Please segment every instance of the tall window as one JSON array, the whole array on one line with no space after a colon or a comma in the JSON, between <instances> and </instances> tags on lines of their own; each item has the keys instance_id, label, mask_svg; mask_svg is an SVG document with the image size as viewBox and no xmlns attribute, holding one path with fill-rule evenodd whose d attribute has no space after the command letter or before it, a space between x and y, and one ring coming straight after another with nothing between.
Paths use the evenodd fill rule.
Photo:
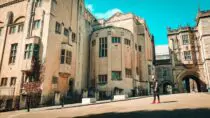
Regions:
<instances>
[{"instance_id":1,"label":"tall window","mask_svg":"<svg viewBox=\"0 0 210 118\"><path fill-rule=\"evenodd\" d=\"M121 38L119 37L112 37L112 43L120 43L121 42Z\"/></svg>"},{"instance_id":2,"label":"tall window","mask_svg":"<svg viewBox=\"0 0 210 118\"><path fill-rule=\"evenodd\" d=\"M11 26L10 29L9 34L14 34L16 31L16 26Z\"/></svg>"},{"instance_id":3,"label":"tall window","mask_svg":"<svg viewBox=\"0 0 210 118\"><path fill-rule=\"evenodd\" d=\"M132 70L127 68L125 70L126 78L132 78Z\"/></svg>"},{"instance_id":4,"label":"tall window","mask_svg":"<svg viewBox=\"0 0 210 118\"><path fill-rule=\"evenodd\" d=\"M104 38L100 38L99 41L99 57L107 57L107 37L102 37Z\"/></svg>"},{"instance_id":5,"label":"tall window","mask_svg":"<svg viewBox=\"0 0 210 118\"><path fill-rule=\"evenodd\" d=\"M73 31L72 36L72 42L76 42L76 35Z\"/></svg>"},{"instance_id":6,"label":"tall window","mask_svg":"<svg viewBox=\"0 0 210 118\"><path fill-rule=\"evenodd\" d=\"M19 44L16 43L14 44L11 45L10 56L9 61L10 65L11 63L15 63L16 56L17 50L17 45Z\"/></svg>"},{"instance_id":7,"label":"tall window","mask_svg":"<svg viewBox=\"0 0 210 118\"><path fill-rule=\"evenodd\" d=\"M8 78L3 78L2 77L0 86L7 86L7 84Z\"/></svg>"},{"instance_id":8,"label":"tall window","mask_svg":"<svg viewBox=\"0 0 210 118\"><path fill-rule=\"evenodd\" d=\"M36 0L35 3L35 7L41 7L42 3L42 0Z\"/></svg>"},{"instance_id":9,"label":"tall window","mask_svg":"<svg viewBox=\"0 0 210 118\"><path fill-rule=\"evenodd\" d=\"M59 34L61 33L61 24L57 22L56 21L55 32Z\"/></svg>"},{"instance_id":10,"label":"tall window","mask_svg":"<svg viewBox=\"0 0 210 118\"><path fill-rule=\"evenodd\" d=\"M52 5L51 9L55 11L56 10L57 2L56 0L52 0Z\"/></svg>"},{"instance_id":11,"label":"tall window","mask_svg":"<svg viewBox=\"0 0 210 118\"><path fill-rule=\"evenodd\" d=\"M36 30L34 29L39 29L40 27L40 20L35 20L33 24L33 29Z\"/></svg>"},{"instance_id":12,"label":"tall window","mask_svg":"<svg viewBox=\"0 0 210 118\"><path fill-rule=\"evenodd\" d=\"M66 28L64 28L64 35L69 38L69 30Z\"/></svg>"},{"instance_id":13,"label":"tall window","mask_svg":"<svg viewBox=\"0 0 210 118\"><path fill-rule=\"evenodd\" d=\"M122 80L121 73L121 71L112 71L112 80Z\"/></svg>"},{"instance_id":14,"label":"tall window","mask_svg":"<svg viewBox=\"0 0 210 118\"><path fill-rule=\"evenodd\" d=\"M72 57L72 53L73 52L69 51L62 49L61 52L61 62L59 63L64 64L65 64L65 63L69 65L71 65Z\"/></svg>"},{"instance_id":15,"label":"tall window","mask_svg":"<svg viewBox=\"0 0 210 118\"><path fill-rule=\"evenodd\" d=\"M101 84L107 84L107 75L99 75L99 78L98 83Z\"/></svg>"},{"instance_id":16,"label":"tall window","mask_svg":"<svg viewBox=\"0 0 210 118\"><path fill-rule=\"evenodd\" d=\"M191 52L189 51L184 51L184 56L185 60L191 60L192 59L191 54Z\"/></svg>"},{"instance_id":17,"label":"tall window","mask_svg":"<svg viewBox=\"0 0 210 118\"><path fill-rule=\"evenodd\" d=\"M61 62L59 63L64 64L65 62L65 50L63 48L61 51Z\"/></svg>"},{"instance_id":18,"label":"tall window","mask_svg":"<svg viewBox=\"0 0 210 118\"><path fill-rule=\"evenodd\" d=\"M135 50L137 50L137 44L135 44Z\"/></svg>"},{"instance_id":19,"label":"tall window","mask_svg":"<svg viewBox=\"0 0 210 118\"><path fill-rule=\"evenodd\" d=\"M186 35L182 35L183 46L184 45L185 45L189 44L189 36L185 34Z\"/></svg>"},{"instance_id":20,"label":"tall window","mask_svg":"<svg viewBox=\"0 0 210 118\"><path fill-rule=\"evenodd\" d=\"M26 44L25 48L24 59L28 59L32 57L33 47L32 46L34 45L30 44Z\"/></svg>"},{"instance_id":21,"label":"tall window","mask_svg":"<svg viewBox=\"0 0 210 118\"><path fill-rule=\"evenodd\" d=\"M131 45L131 41L128 39L124 39L124 42L125 44L130 46Z\"/></svg>"},{"instance_id":22,"label":"tall window","mask_svg":"<svg viewBox=\"0 0 210 118\"><path fill-rule=\"evenodd\" d=\"M71 65L72 56L72 52L70 51L66 51L66 63L70 65Z\"/></svg>"},{"instance_id":23,"label":"tall window","mask_svg":"<svg viewBox=\"0 0 210 118\"><path fill-rule=\"evenodd\" d=\"M10 86L15 86L16 82L16 77L11 77Z\"/></svg>"},{"instance_id":24,"label":"tall window","mask_svg":"<svg viewBox=\"0 0 210 118\"><path fill-rule=\"evenodd\" d=\"M20 24L19 26L18 24L18 32L22 32L24 27L24 24Z\"/></svg>"}]
</instances>

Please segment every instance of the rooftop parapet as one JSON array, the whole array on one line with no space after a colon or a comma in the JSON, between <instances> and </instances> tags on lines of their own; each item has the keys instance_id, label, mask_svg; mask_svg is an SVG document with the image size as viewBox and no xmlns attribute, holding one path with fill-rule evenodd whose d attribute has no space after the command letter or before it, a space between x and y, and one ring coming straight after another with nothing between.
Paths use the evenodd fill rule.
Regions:
<instances>
[{"instance_id":1,"label":"rooftop parapet","mask_svg":"<svg viewBox=\"0 0 210 118\"><path fill-rule=\"evenodd\" d=\"M176 34L178 33L185 32L194 31L197 29L195 27L185 26L186 27L179 26L179 28L173 29L169 27L167 29L168 35Z\"/></svg>"}]
</instances>

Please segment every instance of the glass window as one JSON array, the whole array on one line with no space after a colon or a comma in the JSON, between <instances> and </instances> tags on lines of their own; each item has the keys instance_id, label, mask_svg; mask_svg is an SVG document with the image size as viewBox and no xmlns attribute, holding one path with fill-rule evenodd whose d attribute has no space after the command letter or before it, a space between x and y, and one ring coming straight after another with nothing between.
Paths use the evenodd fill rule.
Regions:
<instances>
[{"instance_id":1,"label":"glass window","mask_svg":"<svg viewBox=\"0 0 210 118\"><path fill-rule=\"evenodd\" d=\"M16 77L11 77L10 86L15 86L16 82Z\"/></svg>"},{"instance_id":2,"label":"glass window","mask_svg":"<svg viewBox=\"0 0 210 118\"><path fill-rule=\"evenodd\" d=\"M64 64L65 62L65 50L63 48L61 51L61 62L59 63Z\"/></svg>"},{"instance_id":3,"label":"glass window","mask_svg":"<svg viewBox=\"0 0 210 118\"><path fill-rule=\"evenodd\" d=\"M7 84L8 78L3 78L2 77L0 86L7 86Z\"/></svg>"},{"instance_id":4,"label":"glass window","mask_svg":"<svg viewBox=\"0 0 210 118\"><path fill-rule=\"evenodd\" d=\"M61 33L61 24L57 22L56 21L55 32L59 34Z\"/></svg>"},{"instance_id":5,"label":"glass window","mask_svg":"<svg viewBox=\"0 0 210 118\"><path fill-rule=\"evenodd\" d=\"M128 39L124 39L124 42L125 44L130 46L131 45L131 41Z\"/></svg>"},{"instance_id":6,"label":"glass window","mask_svg":"<svg viewBox=\"0 0 210 118\"><path fill-rule=\"evenodd\" d=\"M112 71L112 80L122 80L121 73L121 71Z\"/></svg>"},{"instance_id":7,"label":"glass window","mask_svg":"<svg viewBox=\"0 0 210 118\"><path fill-rule=\"evenodd\" d=\"M25 48L24 59L28 59L32 57L33 49L34 49L32 44L26 44ZM37 53L37 51L34 52ZM35 45L35 47L36 47L36 46Z\"/></svg>"},{"instance_id":8,"label":"glass window","mask_svg":"<svg viewBox=\"0 0 210 118\"><path fill-rule=\"evenodd\" d=\"M104 38L100 38L99 41L99 57L107 57L107 37L102 37Z\"/></svg>"},{"instance_id":9,"label":"glass window","mask_svg":"<svg viewBox=\"0 0 210 118\"><path fill-rule=\"evenodd\" d=\"M112 37L112 43L120 43L121 42L121 38L119 37Z\"/></svg>"},{"instance_id":10,"label":"glass window","mask_svg":"<svg viewBox=\"0 0 210 118\"><path fill-rule=\"evenodd\" d=\"M36 0L35 3L35 7L41 7L42 3L42 0Z\"/></svg>"},{"instance_id":11,"label":"glass window","mask_svg":"<svg viewBox=\"0 0 210 118\"><path fill-rule=\"evenodd\" d=\"M36 30L34 29L39 29L40 27L40 20L35 20L33 24L33 29Z\"/></svg>"},{"instance_id":12,"label":"glass window","mask_svg":"<svg viewBox=\"0 0 210 118\"><path fill-rule=\"evenodd\" d=\"M10 29L9 34L14 34L16 31L16 26L11 26Z\"/></svg>"},{"instance_id":13,"label":"glass window","mask_svg":"<svg viewBox=\"0 0 210 118\"><path fill-rule=\"evenodd\" d=\"M56 10L57 2L56 0L52 0L52 5L51 9L55 11Z\"/></svg>"},{"instance_id":14,"label":"glass window","mask_svg":"<svg viewBox=\"0 0 210 118\"><path fill-rule=\"evenodd\" d=\"M189 36L187 35L182 35L183 46L184 45L185 45L189 44Z\"/></svg>"},{"instance_id":15,"label":"glass window","mask_svg":"<svg viewBox=\"0 0 210 118\"><path fill-rule=\"evenodd\" d=\"M137 44L135 44L135 48L137 51Z\"/></svg>"},{"instance_id":16,"label":"glass window","mask_svg":"<svg viewBox=\"0 0 210 118\"><path fill-rule=\"evenodd\" d=\"M9 64L14 63L15 63L16 56L17 50L17 45L19 44L16 43L14 44L12 44L11 47L9 60Z\"/></svg>"},{"instance_id":17,"label":"glass window","mask_svg":"<svg viewBox=\"0 0 210 118\"><path fill-rule=\"evenodd\" d=\"M72 52L70 51L66 51L66 64L72 65L71 64L72 56Z\"/></svg>"},{"instance_id":18,"label":"glass window","mask_svg":"<svg viewBox=\"0 0 210 118\"><path fill-rule=\"evenodd\" d=\"M191 54L191 52L189 51L184 51L184 56L185 60L191 60L192 59Z\"/></svg>"},{"instance_id":19,"label":"glass window","mask_svg":"<svg viewBox=\"0 0 210 118\"><path fill-rule=\"evenodd\" d=\"M69 30L66 28L64 28L64 35L67 37L69 37Z\"/></svg>"},{"instance_id":20,"label":"glass window","mask_svg":"<svg viewBox=\"0 0 210 118\"><path fill-rule=\"evenodd\" d=\"M73 31L72 36L72 42L76 42L76 35Z\"/></svg>"},{"instance_id":21,"label":"glass window","mask_svg":"<svg viewBox=\"0 0 210 118\"><path fill-rule=\"evenodd\" d=\"M18 24L18 32L22 32L24 28L24 24L20 24L19 26Z\"/></svg>"},{"instance_id":22,"label":"glass window","mask_svg":"<svg viewBox=\"0 0 210 118\"><path fill-rule=\"evenodd\" d=\"M126 77L128 78L132 78L132 70L127 68L125 69Z\"/></svg>"},{"instance_id":23,"label":"glass window","mask_svg":"<svg viewBox=\"0 0 210 118\"><path fill-rule=\"evenodd\" d=\"M107 75L99 75L99 81L98 79L99 82L97 83L102 84L107 84Z\"/></svg>"}]
</instances>

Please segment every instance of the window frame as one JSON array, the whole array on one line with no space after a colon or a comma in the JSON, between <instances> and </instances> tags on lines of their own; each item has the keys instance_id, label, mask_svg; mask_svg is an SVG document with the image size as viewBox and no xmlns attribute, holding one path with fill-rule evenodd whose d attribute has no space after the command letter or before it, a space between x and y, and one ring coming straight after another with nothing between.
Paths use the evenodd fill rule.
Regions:
<instances>
[{"instance_id":1,"label":"window frame","mask_svg":"<svg viewBox=\"0 0 210 118\"><path fill-rule=\"evenodd\" d=\"M41 24L41 20L34 20L33 24L33 28L31 29L35 30L40 29Z\"/></svg>"},{"instance_id":2,"label":"window frame","mask_svg":"<svg viewBox=\"0 0 210 118\"><path fill-rule=\"evenodd\" d=\"M61 24L60 23L56 21L55 28L55 33L57 34L61 34L61 30L63 30L61 28Z\"/></svg>"},{"instance_id":3,"label":"window frame","mask_svg":"<svg viewBox=\"0 0 210 118\"><path fill-rule=\"evenodd\" d=\"M10 82L10 86L15 86L16 84L17 77L11 77Z\"/></svg>"},{"instance_id":4,"label":"window frame","mask_svg":"<svg viewBox=\"0 0 210 118\"><path fill-rule=\"evenodd\" d=\"M107 84L108 82L108 78L107 74L103 74L105 75L98 75L98 84ZM101 82L101 80L102 80L102 81Z\"/></svg>"},{"instance_id":5,"label":"window frame","mask_svg":"<svg viewBox=\"0 0 210 118\"><path fill-rule=\"evenodd\" d=\"M192 60L192 55L191 51L184 51L184 59L188 61ZM186 54L187 54L187 55L186 56Z\"/></svg>"},{"instance_id":6,"label":"window frame","mask_svg":"<svg viewBox=\"0 0 210 118\"><path fill-rule=\"evenodd\" d=\"M7 86L8 82L8 78L6 77L2 78L1 77L1 81L0 86ZM6 81L5 82L5 80L6 80Z\"/></svg>"},{"instance_id":7,"label":"window frame","mask_svg":"<svg viewBox=\"0 0 210 118\"><path fill-rule=\"evenodd\" d=\"M183 45L187 45L190 44L189 37L189 35L187 34L183 34L182 37L182 41Z\"/></svg>"},{"instance_id":8,"label":"window frame","mask_svg":"<svg viewBox=\"0 0 210 118\"><path fill-rule=\"evenodd\" d=\"M17 50L18 46L18 43L15 43L11 44L10 50L9 63L10 64L14 64L16 59Z\"/></svg>"},{"instance_id":9,"label":"window frame","mask_svg":"<svg viewBox=\"0 0 210 118\"><path fill-rule=\"evenodd\" d=\"M108 42L107 37L103 37L99 38L99 57L101 58L109 56L108 55Z\"/></svg>"},{"instance_id":10,"label":"window frame","mask_svg":"<svg viewBox=\"0 0 210 118\"><path fill-rule=\"evenodd\" d=\"M125 77L128 78L132 78L132 69L130 68L125 68Z\"/></svg>"},{"instance_id":11,"label":"window frame","mask_svg":"<svg viewBox=\"0 0 210 118\"><path fill-rule=\"evenodd\" d=\"M112 71L112 80L122 80L122 72L120 71ZM117 74L118 78L114 78L113 74Z\"/></svg>"}]
</instances>

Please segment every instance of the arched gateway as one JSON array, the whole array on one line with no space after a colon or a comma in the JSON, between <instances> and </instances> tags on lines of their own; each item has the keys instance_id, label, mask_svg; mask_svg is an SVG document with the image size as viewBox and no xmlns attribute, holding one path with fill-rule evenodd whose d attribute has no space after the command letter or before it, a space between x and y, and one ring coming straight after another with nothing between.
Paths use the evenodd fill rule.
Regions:
<instances>
[{"instance_id":1,"label":"arched gateway","mask_svg":"<svg viewBox=\"0 0 210 118\"><path fill-rule=\"evenodd\" d=\"M188 92L186 93L195 92L202 92L206 91L206 85L202 80L202 76L198 75L200 74L194 71L183 71L182 74L181 72L177 78L178 82L178 88L180 92Z\"/></svg>"}]
</instances>

